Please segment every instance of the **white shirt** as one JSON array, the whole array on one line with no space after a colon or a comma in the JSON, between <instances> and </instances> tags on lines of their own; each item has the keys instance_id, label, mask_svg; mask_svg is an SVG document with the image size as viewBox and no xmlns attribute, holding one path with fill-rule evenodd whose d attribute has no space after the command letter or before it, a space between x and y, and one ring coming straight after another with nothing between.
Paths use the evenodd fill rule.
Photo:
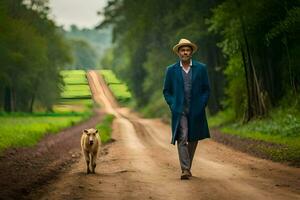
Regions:
<instances>
[{"instance_id":1,"label":"white shirt","mask_svg":"<svg viewBox=\"0 0 300 200\"><path fill-rule=\"evenodd\" d=\"M186 70L183 66L182 61L180 61L180 65L185 72L188 73L192 65L192 59L190 59L190 63L188 68Z\"/></svg>"}]
</instances>

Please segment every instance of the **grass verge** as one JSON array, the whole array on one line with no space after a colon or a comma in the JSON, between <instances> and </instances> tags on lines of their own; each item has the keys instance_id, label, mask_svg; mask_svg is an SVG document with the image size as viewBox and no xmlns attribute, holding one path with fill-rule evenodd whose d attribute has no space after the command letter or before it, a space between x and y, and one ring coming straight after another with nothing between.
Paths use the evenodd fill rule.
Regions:
<instances>
[{"instance_id":1,"label":"grass verge","mask_svg":"<svg viewBox=\"0 0 300 200\"><path fill-rule=\"evenodd\" d=\"M88 119L92 114L91 112L79 113L36 113L32 114L22 113L11 113L13 114L1 113L0 116L0 122L1 120L0 128L1 132L0 137L0 152L7 148L14 147L26 147L35 145L44 135L51 133L51 134L56 133L65 128L73 125L81 121Z\"/></svg>"},{"instance_id":2,"label":"grass verge","mask_svg":"<svg viewBox=\"0 0 300 200\"><path fill-rule=\"evenodd\" d=\"M104 143L104 144L109 142L112 141L111 135L112 129L112 124L114 117L115 119L114 115L109 114L105 116L103 120L100 124L96 125L96 129L98 129L101 138L101 142Z\"/></svg>"},{"instance_id":3,"label":"grass verge","mask_svg":"<svg viewBox=\"0 0 300 200\"><path fill-rule=\"evenodd\" d=\"M248 151L256 151L263 155L262 157L266 157L272 160L283 162L287 161L293 164L300 165L300 113L298 110L291 108L278 108L271 111L267 117L259 119L253 120L247 123L233 121L232 112L228 111L222 112L208 119L210 128L216 128L220 130L223 135L229 135L242 140L249 140L249 145L252 144Z\"/></svg>"}]
</instances>

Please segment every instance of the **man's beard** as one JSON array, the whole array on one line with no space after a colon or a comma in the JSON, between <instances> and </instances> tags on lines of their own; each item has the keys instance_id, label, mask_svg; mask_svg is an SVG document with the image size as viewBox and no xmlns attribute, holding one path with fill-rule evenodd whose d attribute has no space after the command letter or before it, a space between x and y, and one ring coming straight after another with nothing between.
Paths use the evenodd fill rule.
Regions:
<instances>
[{"instance_id":1,"label":"man's beard","mask_svg":"<svg viewBox=\"0 0 300 200\"><path fill-rule=\"evenodd\" d=\"M181 56L181 60L184 61L189 61L191 58L191 56Z\"/></svg>"}]
</instances>

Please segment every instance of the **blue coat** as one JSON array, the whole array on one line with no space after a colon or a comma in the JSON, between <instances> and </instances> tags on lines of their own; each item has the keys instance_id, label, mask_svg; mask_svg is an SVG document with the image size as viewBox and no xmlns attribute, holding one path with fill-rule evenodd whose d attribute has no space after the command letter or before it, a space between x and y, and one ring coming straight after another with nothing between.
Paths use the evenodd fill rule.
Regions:
<instances>
[{"instance_id":1,"label":"blue coat","mask_svg":"<svg viewBox=\"0 0 300 200\"><path fill-rule=\"evenodd\" d=\"M205 108L209 97L210 89L206 65L192 60L192 85L191 94L190 111L188 117L188 141L196 141L210 137L206 116L205 112ZM167 67L165 75L164 83L163 92L164 97L171 111L172 115L172 138L171 143L175 144L178 125L179 125L181 115L183 111L184 105L184 84L181 69L182 71L179 60L178 62L172 65Z\"/></svg>"}]
</instances>

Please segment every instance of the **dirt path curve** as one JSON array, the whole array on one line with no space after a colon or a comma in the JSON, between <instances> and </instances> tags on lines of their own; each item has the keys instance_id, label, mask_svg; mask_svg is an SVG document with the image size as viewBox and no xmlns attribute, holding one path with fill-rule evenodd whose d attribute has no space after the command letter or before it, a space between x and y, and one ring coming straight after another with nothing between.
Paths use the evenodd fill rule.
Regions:
<instances>
[{"instance_id":1,"label":"dirt path curve","mask_svg":"<svg viewBox=\"0 0 300 200\"><path fill-rule=\"evenodd\" d=\"M125 108L119 108L103 80L95 71L89 71L89 80L95 100L101 103L105 108L107 112L117 116L113 124L113 137L116 141L103 147L98 161L97 174L93 175L86 175L83 158L68 171L55 180L32 195L32 199L160 199L205 199L252 200L256 199L267 200L280 200L284 199L289 200L300 199L300 169L291 167L250 156L208 139L199 142L192 169L193 176L190 180L180 181L180 175L179 164L176 147L170 144L170 127L157 119L143 119Z\"/></svg>"}]
</instances>

